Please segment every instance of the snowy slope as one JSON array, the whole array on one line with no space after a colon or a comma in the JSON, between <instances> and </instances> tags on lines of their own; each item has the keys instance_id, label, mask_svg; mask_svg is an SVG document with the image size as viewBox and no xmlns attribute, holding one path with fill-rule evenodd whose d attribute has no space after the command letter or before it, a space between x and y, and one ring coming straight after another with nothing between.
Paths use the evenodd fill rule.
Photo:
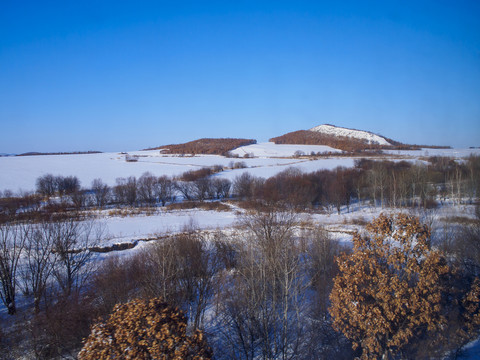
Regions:
<instances>
[{"instance_id":1,"label":"snowy slope","mask_svg":"<svg viewBox=\"0 0 480 360\"><path fill-rule=\"evenodd\" d=\"M88 189L93 179L98 178L110 186L115 185L116 178L134 176L138 177L147 171L157 176L165 175L172 176L179 175L186 171L216 165L221 165L227 167L233 162L243 162L248 168L225 171L220 174L228 178L234 177L248 171L256 176L269 177L274 175L290 166L300 165L309 169L313 166L317 170L324 168L330 168L336 164L335 160L327 159L323 162L314 163L303 159L293 159L273 157L241 159L235 159L214 155L200 155L193 157L185 157L162 155L157 151L137 151L129 154L139 156L137 162L125 162L125 154L113 153L108 153L73 155L50 155L11 157L0 157L0 192L7 189L17 192L21 190L31 191L35 189L36 178L46 174L69 176L78 176L82 186ZM341 158L338 165L353 166L353 160L345 164L345 159Z\"/></svg>"},{"instance_id":2,"label":"snowy slope","mask_svg":"<svg viewBox=\"0 0 480 360\"><path fill-rule=\"evenodd\" d=\"M391 145L386 139L380 136L366 131L356 130L339 127L324 124L313 128L309 129L309 131L319 132L324 134L338 136L354 138L362 140L366 140L370 144L387 145Z\"/></svg>"},{"instance_id":3,"label":"snowy slope","mask_svg":"<svg viewBox=\"0 0 480 360\"><path fill-rule=\"evenodd\" d=\"M299 150L308 155L311 151L318 152L332 152L336 150L325 146L295 145L278 145L268 143L253 145L237 149L242 157L245 153L251 153L259 157L234 159L215 155L198 155L194 157L185 157L162 155L157 151L147 151L129 152L138 156L138 162L125 162L125 154L113 153L107 153L72 155L55 155L8 157L0 157L0 192L7 189L17 192L21 190L31 191L35 189L35 182L38 177L47 174L69 176L73 175L78 177L83 187L88 188L94 178L99 178L109 185L114 185L117 177L139 176L148 171L157 176L165 175L172 176L179 175L184 172L218 164L227 167L236 162L243 162L247 167L243 169L226 170L216 175L231 180L244 172L248 172L256 176L267 178L276 174L291 166L296 167L305 172L315 171L325 169L333 169L338 166L354 167L354 157L332 157L308 160L304 158L287 158ZM413 161L423 156L430 155L449 156L458 159L474 154L479 155L480 149L424 149L417 151L384 151L388 154L396 155L396 160L400 160L399 155Z\"/></svg>"},{"instance_id":4,"label":"snowy slope","mask_svg":"<svg viewBox=\"0 0 480 360\"><path fill-rule=\"evenodd\" d=\"M272 142L267 142L263 143L259 143L240 147L230 152L236 154L242 157L246 154L251 154L256 157L293 157L297 151L303 152L303 153L308 155L312 152L317 153L334 153L336 152L341 153L342 151L328 146L320 145L300 145L280 144L276 144Z\"/></svg>"}]
</instances>

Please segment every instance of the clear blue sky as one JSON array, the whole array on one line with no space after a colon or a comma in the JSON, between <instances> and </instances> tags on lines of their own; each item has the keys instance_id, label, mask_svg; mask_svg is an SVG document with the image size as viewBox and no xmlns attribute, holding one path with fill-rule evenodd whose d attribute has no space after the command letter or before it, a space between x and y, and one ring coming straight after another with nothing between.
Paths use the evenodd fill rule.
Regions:
<instances>
[{"instance_id":1,"label":"clear blue sky","mask_svg":"<svg viewBox=\"0 0 480 360\"><path fill-rule=\"evenodd\" d=\"M100 1L32 1L0 0L0 152L100 150L109 151L131 150L206 137L245 137L265 141L271 137L325 123L371 131L407 143L451 145L457 147L480 146L480 1L445 1L227 1Z\"/></svg>"}]
</instances>

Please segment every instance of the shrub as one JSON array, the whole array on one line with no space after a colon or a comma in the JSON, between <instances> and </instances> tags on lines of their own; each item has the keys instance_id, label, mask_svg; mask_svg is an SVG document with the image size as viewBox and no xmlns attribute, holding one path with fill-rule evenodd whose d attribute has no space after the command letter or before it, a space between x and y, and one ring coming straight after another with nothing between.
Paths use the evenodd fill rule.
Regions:
<instances>
[{"instance_id":1,"label":"shrub","mask_svg":"<svg viewBox=\"0 0 480 360\"><path fill-rule=\"evenodd\" d=\"M96 360L118 358L139 359L212 359L211 351L206 342L202 332L196 331L192 336L188 336L186 330L187 326L185 317L181 312L158 299L158 297L150 300L135 300L126 304L118 305L105 323L98 323L93 326L91 333L79 354L79 359L88 360Z\"/></svg>"},{"instance_id":2,"label":"shrub","mask_svg":"<svg viewBox=\"0 0 480 360\"><path fill-rule=\"evenodd\" d=\"M354 349L360 347L362 351L362 359L383 357L388 358L393 357L400 352L413 340L428 334L435 341L435 333L445 325L446 320L441 312L442 288L441 280L450 270L441 254L429 247L430 230L414 217L401 214L395 217L382 215L366 227L370 234L363 236L356 234L353 239L354 246L352 255L343 255L337 258L339 273L336 277L330 297L332 304L330 310L333 320L333 326L353 342Z\"/></svg>"}]
</instances>

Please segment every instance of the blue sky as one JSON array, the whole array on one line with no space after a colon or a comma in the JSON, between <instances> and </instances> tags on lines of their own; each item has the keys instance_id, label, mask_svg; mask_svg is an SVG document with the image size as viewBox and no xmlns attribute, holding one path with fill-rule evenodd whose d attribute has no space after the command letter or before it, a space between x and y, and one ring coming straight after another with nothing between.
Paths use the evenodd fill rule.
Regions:
<instances>
[{"instance_id":1,"label":"blue sky","mask_svg":"<svg viewBox=\"0 0 480 360\"><path fill-rule=\"evenodd\" d=\"M407 143L449 145L456 147L480 146L480 2L476 1L205 1L22 1L0 0L0 121L2 137L0 153L17 153L29 151L132 150L207 137L245 137L264 141L287 132L308 128L325 123L371 131Z\"/></svg>"}]
</instances>

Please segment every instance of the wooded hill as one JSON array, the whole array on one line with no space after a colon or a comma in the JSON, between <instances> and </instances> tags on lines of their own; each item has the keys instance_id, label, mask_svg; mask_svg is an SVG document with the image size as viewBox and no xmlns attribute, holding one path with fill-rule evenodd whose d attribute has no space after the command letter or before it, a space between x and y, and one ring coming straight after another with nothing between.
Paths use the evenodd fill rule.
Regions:
<instances>
[{"instance_id":1,"label":"wooded hill","mask_svg":"<svg viewBox=\"0 0 480 360\"><path fill-rule=\"evenodd\" d=\"M181 144L176 144L168 145L147 149L145 150L161 150L162 153L169 154L202 154L221 155L225 155L230 151L242 146L244 146L256 143L256 140L252 139L230 138L204 138Z\"/></svg>"},{"instance_id":2,"label":"wooded hill","mask_svg":"<svg viewBox=\"0 0 480 360\"><path fill-rule=\"evenodd\" d=\"M415 150L421 147L414 145L406 145L387 138L387 141L394 145L391 146L375 144L369 144L366 140L349 137L332 135L306 130L299 130L275 137L268 140L277 144L291 144L314 145L325 145L334 148L350 152L358 152L368 150L396 149L401 150Z\"/></svg>"}]
</instances>

